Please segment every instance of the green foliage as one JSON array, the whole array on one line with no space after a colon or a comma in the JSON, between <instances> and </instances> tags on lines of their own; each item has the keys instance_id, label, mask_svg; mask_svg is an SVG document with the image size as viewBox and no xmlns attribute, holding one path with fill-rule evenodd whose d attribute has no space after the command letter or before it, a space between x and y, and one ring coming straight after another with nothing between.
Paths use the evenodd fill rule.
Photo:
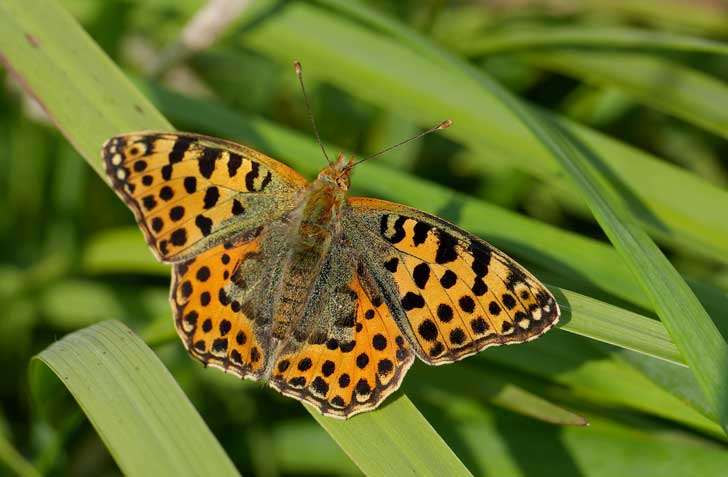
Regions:
<instances>
[{"instance_id":1,"label":"green foliage","mask_svg":"<svg viewBox=\"0 0 728 477\"><path fill-rule=\"evenodd\" d=\"M0 297L5 317L0 325L0 362L7 373L0 387L0 469L20 475L183 474L304 475L650 475L721 475L725 468L725 320L719 320L728 308L727 164L721 159L726 133L726 43L721 41L726 13L709 3L590 0L567 12L553 11L540 2L489 7L486 2L407 2L323 0L312 2L255 1L208 48L187 51L181 32L204 1L106 2L0 1L0 56L5 86L0 98L0 238ZM448 218L513 255L550 284L565 315L559 329L532 343L490 350L449 367L415 366L398 392L379 410L344 421L324 418L269 389L201 368L184 354L174 329L167 300L168 268L155 263L129 213L104 182L98 149L108 136L133 130L178 128L237 140L276 157L310 177L324 164L308 123L291 63L301 59L319 126L329 152L337 147L361 155L450 117L455 126L355 170L352 192L406 203Z\"/></svg>"}]
</instances>

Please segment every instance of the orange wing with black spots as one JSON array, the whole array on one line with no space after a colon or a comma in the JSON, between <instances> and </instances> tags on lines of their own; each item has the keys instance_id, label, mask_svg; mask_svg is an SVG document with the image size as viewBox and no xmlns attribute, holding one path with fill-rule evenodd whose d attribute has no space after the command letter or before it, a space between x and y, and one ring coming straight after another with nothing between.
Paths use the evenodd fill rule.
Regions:
<instances>
[{"instance_id":1,"label":"orange wing with black spots","mask_svg":"<svg viewBox=\"0 0 728 477\"><path fill-rule=\"evenodd\" d=\"M398 389L404 376L414 360L414 352L394 320L387 306L379 295L371 291L364 284L368 278L367 272L360 267L349 283L353 314L347 319L336 321L344 330L337 333L330 331L320 343L310 343L305 346L294 346L290 352L283 351L272 369L270 385L283 394L312 404L324 414L335 417L344 418L375 408L389 395ZM334 338L338 335L347 338Z\"/></svg>"},{"instance_id":2,"label":"orange wing with black spots","mask_svg":"<svg viewBox=\"0 0 728 477\"><path fill-rule=\"evenodd\" d=\"M512 259L486 242L439 218L405 206L375 199L349 198L350 211L346 220L351 239L361 245L357 248L366 252L368 269L375 275L390 308L420 358L431 365L449 363L471 355L490 346L526 342L541 336L559 320L559 310L555 299L545 286Z\"/></svg>"},{"instance_id":3,"label":"orange wing with black spots","mask_svg":"<svg viewBox=\"0 0 728 477\"><path fill-rule=\"evenodd\" d=\"M244 277L240 273L245 263L256 260L260 249L260 241L257 237L241 243L218 245L192 259L175 264L170 298L174 312L177 331L189 353L206 365L214 366L241 377L257 380L263 375L267 358L266 351L270 327L263 323L256 323L256 317L246 305Z\"/></svg>"},{"instance_id":4,"label":"orange wing with black spots","mask_svg":"<svg viewBox=\"0 0 728 477\"><path fill-rule=\"evenodd\" d=\"M131 207L151 249L159 260L170 262L185 260L225 240L236 233L258 227L278 217L295 206L307 182L292 169L256 151L234 143L195 134L155 132L140 132L113 137L104 144L102 153L107 173L117 194Z\"/></svg>"}]
</instances>

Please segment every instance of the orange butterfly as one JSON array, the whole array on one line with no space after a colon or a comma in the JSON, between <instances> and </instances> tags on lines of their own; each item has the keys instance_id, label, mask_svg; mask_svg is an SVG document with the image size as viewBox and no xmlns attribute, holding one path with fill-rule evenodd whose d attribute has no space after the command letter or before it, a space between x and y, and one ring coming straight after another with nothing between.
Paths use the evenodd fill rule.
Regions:
<instances>
[{"instance_id":1,"label":"orange butterfly","mask_svg":"<svg viewBox=\"0 0 728 477\"><path fill-rule=\"evenodd\" d=\"M200 361L246 379L265 380L283 394L312 404L325 415L343 418L375 408L399 386L415 355L428 364L451 363L491 346L524 342L542 335L559 320L559 308L552 294L524 268L488 243L439 218L406 206L371 198L346 198L353 161L341 154L310 183L287 166L256 151L234 143L195 134L158 132L139 132L113 137L104 144L102 153L107 172L118 195L130 206L156 258L173 266L171 297L177 331L189 352ZM430 131L450 126L448 121Z\"/></svg>"}]
</instances>

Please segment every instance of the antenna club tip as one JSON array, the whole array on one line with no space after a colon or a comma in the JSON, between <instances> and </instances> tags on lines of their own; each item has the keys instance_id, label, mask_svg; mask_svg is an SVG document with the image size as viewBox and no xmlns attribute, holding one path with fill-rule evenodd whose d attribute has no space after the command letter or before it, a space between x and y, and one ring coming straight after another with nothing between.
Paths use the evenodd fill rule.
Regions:
<instances>
[{"instance_id":1,"label":"antenna club tip","mask_svg":"<svg viewBox=\"0 0 728 477\"><path fill-rule=\"evenodd\" d=\"M445 129L449 127L453 124L453 121L449 119L448 119L439 124L436 129L441 130L441 129Z\"/></svg>"},{"instance_id":2,"label":"antenna club tip","mask_svg":"<svg viewBox=\"0 0 728 477\"><path fill-rule=\"evenodd\" d=\"M295 60L294 63L295 70L297 74L300 74L302 69L301 64L298 60Z\"/></svg>"}]
</instances>

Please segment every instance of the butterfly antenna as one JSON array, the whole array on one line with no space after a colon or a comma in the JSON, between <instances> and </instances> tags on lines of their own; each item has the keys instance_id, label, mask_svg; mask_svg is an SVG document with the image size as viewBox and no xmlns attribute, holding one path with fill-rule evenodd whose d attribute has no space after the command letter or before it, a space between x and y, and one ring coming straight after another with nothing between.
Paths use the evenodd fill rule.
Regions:
<instances>
[{"instance_id":1,"label":"butterfly antenna","mask_svg":"<svg viewBox=\"0 0 728 477\"><path fill-rule=\"evenodd\" d=\"M300 62L298 60L294 61L295 69L303 94L304 98L305 106L316 137L318 143L322 151L325 158L330 166L332 165L332 161L329 158L321 141L308 99L302 76L302 68Z\"/></svg>"},{"instance_id":2,"label":"butterfly antenna","mask_svg":"<svg viewBox=\"0 0 728 477\"><path fill-rule=\"evenodd\" d=\"M423 131L405 140L393 145L386 148L374 154L372 154L356 162L350 166L350 168L362 163L363 162L373 158L381 155L405 144L420 138L435 131L447 128L453 124L453 121L448 119L433 127L425 131Z\"/></svg>"}]
</instances>

